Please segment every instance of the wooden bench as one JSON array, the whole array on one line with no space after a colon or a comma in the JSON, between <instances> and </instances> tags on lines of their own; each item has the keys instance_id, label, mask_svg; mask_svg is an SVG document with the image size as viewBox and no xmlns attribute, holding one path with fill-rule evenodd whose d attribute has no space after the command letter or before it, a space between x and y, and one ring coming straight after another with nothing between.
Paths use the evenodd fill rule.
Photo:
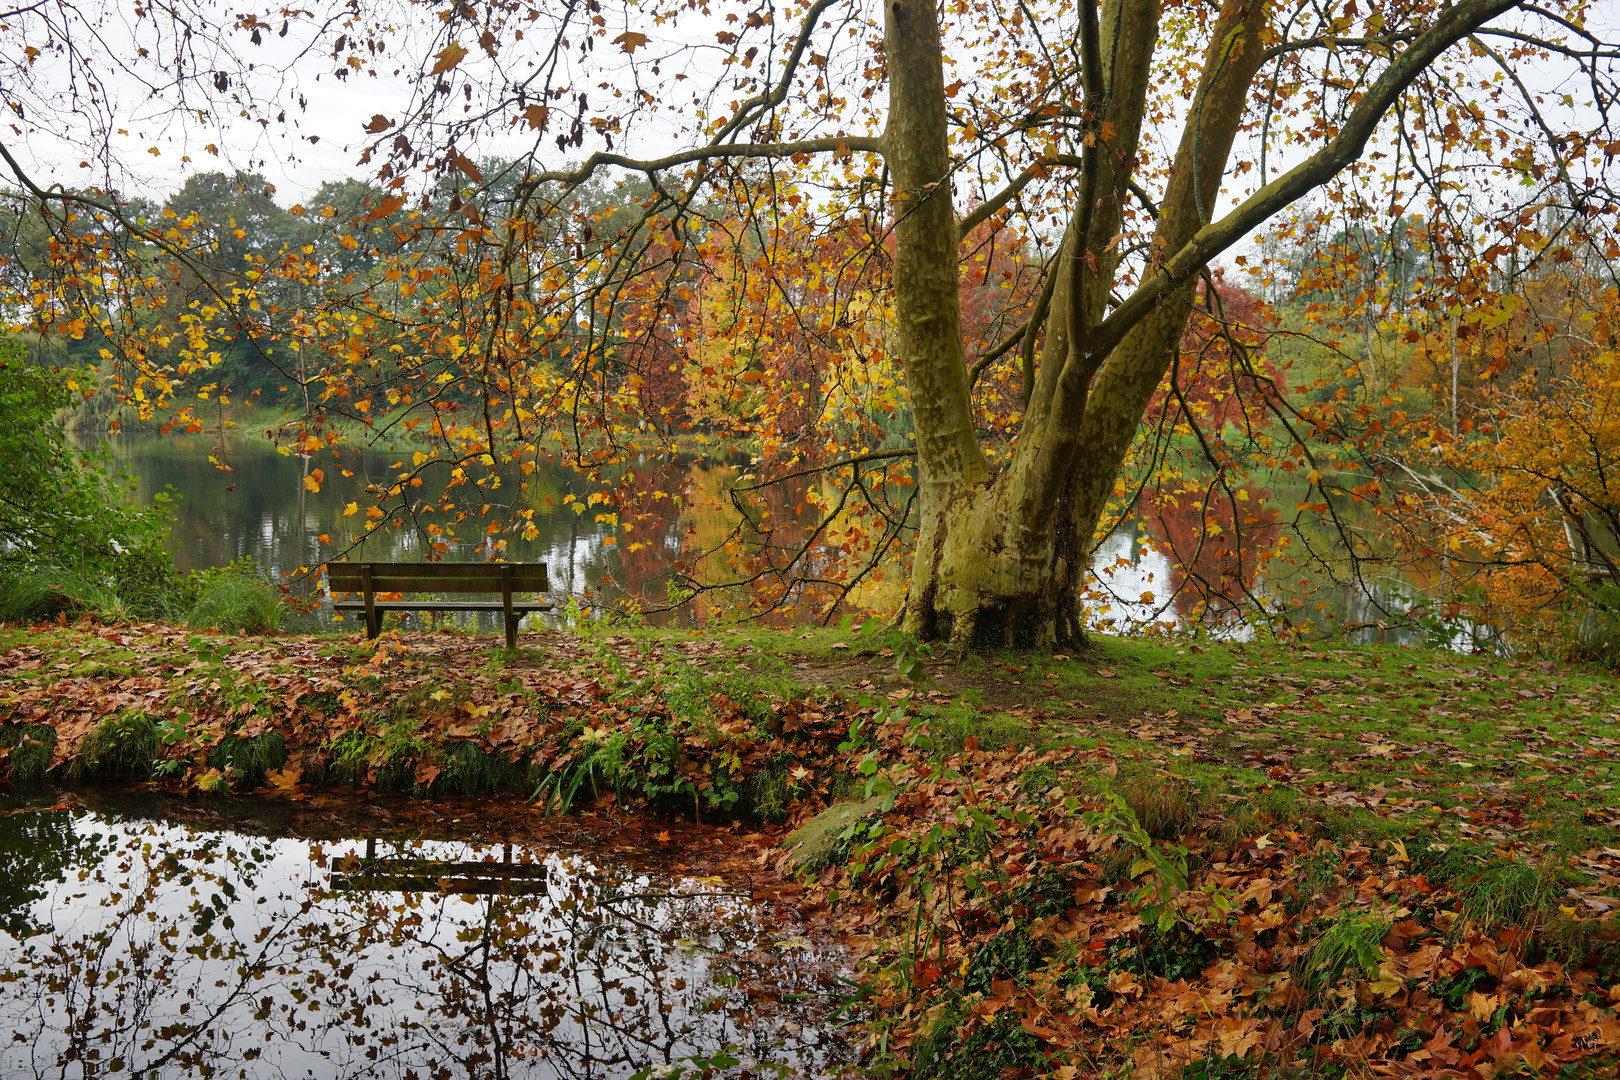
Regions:
<instances>
[{"instance_id":1,"label":"wooden bench","mask_svg":"<svg viewBox=\"0 0 1620 1080\"><path fill-rule=\"evenodd\" d=\"M383 613L393 611L498 611L504 614L507 648L515 647L518 623L525 614L553 609L552 602L514 600L514 594L544 592L550 588L545 563L412 563L327 563L328 586L331 593L360 593L360 598L334 601L337 611L364 612L368 639L380 635ZM376 600L377 593L500 593L500 600Z\"/></svg>"}]
</instances>

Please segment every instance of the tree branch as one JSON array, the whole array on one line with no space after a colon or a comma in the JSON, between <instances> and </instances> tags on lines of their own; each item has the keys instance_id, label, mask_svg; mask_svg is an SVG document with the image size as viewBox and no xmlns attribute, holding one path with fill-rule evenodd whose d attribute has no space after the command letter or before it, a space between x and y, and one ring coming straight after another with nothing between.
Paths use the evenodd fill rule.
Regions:
<instances>
[{"instance_id":1,"label":"tree branch","mask_svg":"<svg viewBox=\"0 0 1620 1080\"><path fill-rule=\"evenodd\" d=\"M1040 162L1027 168L1016 178L995 195L982 203L959 220L958 231L959 240L965 240L973 229L1000 210L1033 180L1048 173L1050 165L1045 162Z\"/></svg>"},{"instance_id":2,"label":"tree branch","mask_svg":"<svg viewBox=\"0 0 1620 1080\"><path fill-rule=\"evenodd\" d=\"M781 158L801 154L824 153L883 153L884 147L881 137L851 136L821 138L781 143L725 144L696 147L654 159L635 159L612 153L595 152L576 169L551 171L535 174L531 179L537 183L560 183L571 187L582 183L603 166L615 166L634 172L653 173L696 162L718 159L743 158Z\"/></svg>"},{"instance_id":3,"label":"tree branch","mask_svg":"<svg viewBox=\"0 0 1620 1080\"><path fill-rule=\"evenodd\" d=\"M1338 134L1311 158L1260 189L1222 219L1203 227L1097 327L1095 338L1097 351L1108 353L1158 302L1182 285L1188 276L1294 201L1330 180L1359 157L1387 110L1442 52L1469 36L1486 21L1516 6L1515 0L1467 0L1441 12L1434 24L1414 41L1369 88L1345 121Z\"/></svg>"}]
</instances>

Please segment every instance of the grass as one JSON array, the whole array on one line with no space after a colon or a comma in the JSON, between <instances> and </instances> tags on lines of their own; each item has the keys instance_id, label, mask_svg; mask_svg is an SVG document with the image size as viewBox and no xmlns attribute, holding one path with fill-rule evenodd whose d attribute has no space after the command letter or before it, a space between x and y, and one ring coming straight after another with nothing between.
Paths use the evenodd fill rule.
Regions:
<instances>
[{"instance_id":1,"label":"grass","mask_svg":"<svg viewBox=\"0 0 1620 1080\"><path fill-rule=\"evenodd\" d=\"M69 775L75 778L113 779L148 776L162 749L155 720L148 714L136 712L114 714L99 722L80 742L77 755L68 764Z\"/></svg>"},{"instance_id":2,"label":"grass","mask_svg":"<svg viewBox=\"0 0 1620 1080\"><path fill-rule=\"evenodd\" d=\"M33 785L43 782L49 767L56 740L56 731L48 725L11 724L0 728L0 749L9 751L5 757L11 782L20 785Z\"/></svg>"},{"instance_id":3,"label":"grass","mask_svg":"<svg viewBox=\"0 0 1620 1080\"><path fill-rule=\"evenodd\" d=\"M1390 932L1391 922L1384 912L1348 909L1324 928L1308 952L1302 957L1295 974L1295 982L1317 999L1339 986L1349 977L1369 978L1377 975L1384 956L1381 941Z\"/></svg>"},{"instance_id":4,"label":"grass","mask_svg":"<svg viewBox=\"0 0 1620 1080\"><path fill-rule=\"evenodd\" d=\"M190 629L243 634L267 634L276 632L281 626L284 610L279 592L268 582L240 575L230 575L210 583L200 595L188 618Z\"/></svg>"},{"instance_id":5,"label":"grass","mask_svg":"<svg viewBox=\"0 0 1620 1080\"><path fill-rule=\"evenodd\" d=\"M1496 858L1486 863L1470 878L1453 883L1462 898L1461 912L1466 919L1479 923L1489 932L1506 926L1539 925L1556 912L1556 900L1565 887L1564 876L1559 867L1541 865L1523 860Z\"/></svg>"},{"instance_id":6,"label":"grass","mask_svg":"<svg viewBox=\"0 0 1620 1080\"><path fill-rule=\"evenodd\" d=\"M225 736L208 752L206 766L232 776L232 786L239 791L252 790L263 785L269 772L281 769L287 758L285 739L278 731L268 731L249 737Z\"/></svg>"},{"instance_id":7,"label":"grass","mask_svg":"<svg viewBox=\"0 0 1620 1080\"><path fill-rule=\"evenodd\" d=\"M127 606L112 590L69 571L57 569L30 569L0 578L0 621L31 623L64 615L71 620L85 614L94 614L110 622L124 621L129 615Z\"/></svg>"},{"instance_id":8,"label":"grass","mask_svg":"<svg viewBox=\"0 0 1620 1080\"><path fill-rule=\"evenodd\" d=\"M916 680L899 676L888 630L723 628L700 631L613 627L614 638L683 658L656 690L671 716L705 732L718 708L731 701L762 730L772 723L771 707L804 687L837 687L859 701L883 702L925 717L933 750L1026 746L1098 760L1074 794L1120 791L1152 834L1169 838L1188 828L1223 830L1229 839L1288 829L1370 841L1529 840L1568 851L1603 843L1620 815L1620 715L1609 707L1616 678L1605 670L1459 655L1386 645L1278 645L1097 637L1085 651L1058 655L997 653L924 657ZM64 676L113 679L153 670L153 660L125 645L62 628L0 627L0 649L22 644L61 655L31 673L0 676L47 685ZM472 762L453 755L440 762L423 746L396 745L430 704L419 696L400 704L381 765L431 761L450 773L438 790L489 790L493 782ZM239 670L260 646L195 636L201 667L177 678L170 696L231 678L250 694L252 675ZM779 817L791 793L782 776L754 779L743 797L766 818ZM340 638L321 642L320 655L355 671L364 668L372 649ZM635 682L613 650L602 646L591 677ZM331 767L346 779L362 778L371 770L338 753ZM373 687L357 674L354 687L379 694L390 680L380 672ZM537 659L501 660L503 678ZM168 670L184 671L191 662L176 656Z\"/></svg>"},{"instance_id":9,"label":"grass","mask_svg":"<svg viewBox=\"0 0 1620 1080\"><path fill-rule=\"evenodd\" d=\"M1067 967L1081 979L1050 991L1088 990L1106 1008L1111 977L1198 983L1221 957L1225 930L1279 904L1287 929L1256 944L1319 1010L1323 1040L1350 1039L1380 1022L1387 1003L1345 997L1415 948L1400 927L1416 917L1445 949L1489 934L1537 956L1580 957L1587 967L1620 970L1616 931L1565 890L1605 883L1578 856L1614 844L1620 752L1614 676L1605 671L1383 646L1292 646L1098 638L1086 651L1064 654L915 655L906 675L889 631L585 629L534 648L486 653L440 635L385 635L381 643L290 637L256 641L199 634L0 627L0 702L168 692L165 709L283 727L294 746L240 738L218 741L206 762L246 789L293 751L309 784L361 784L437 797L516 791L546 808L608 806L729 821L802 824L806 802L845 800L816 875L849 873L850 887L897 916L923 910L894 858L920 860L964 889L962 910L992 913L976 933L963 932L944 976L967 994L1036 983ZM1043 1068L1039 1040L957 998L917 1047L918 1075L991 1077ZM1147 836L1095 849L1067 878L1040 861L1002 859L1009 846L1069 835L1020 816L1011 800L1054 814L1074 796L1117 795ZM161 753L153 719L127 709L99 723L69 762L80 776L140 776ZM1071 942L1059 935L1078 880L1144 912L1137 925ZM955 831L928 839L912 804L881 811L890 778L911 801L938 782ZM1158 890L1168 870L1142 870L1145 849L1190 881L1216 884L1206 911L1167 907ZM1260 909L1214 907L1228 877L1264 873L1276 886ZM1043 759L963 755L939 778L940 753L1026 747ZM1444 970L1434 987L1464 1003L1479 987ZM1186 1075L1239 1075L1238 1064L1214 1054ZM1365 885L1376 878L1415 883L1399 900ZM750 753L747 770L728 771L740 748ZM835 705L832 689L863 708Z\"/></svg>"}]
</instances>

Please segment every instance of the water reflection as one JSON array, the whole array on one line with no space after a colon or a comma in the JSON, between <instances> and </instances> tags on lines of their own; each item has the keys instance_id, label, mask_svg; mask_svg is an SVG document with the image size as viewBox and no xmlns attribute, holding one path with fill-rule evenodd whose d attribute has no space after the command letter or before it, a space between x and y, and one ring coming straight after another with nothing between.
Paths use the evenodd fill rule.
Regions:
<instances>
[{"instance_id":1,"label":"water reflection","mask_svg":"<svg viewBox=\"0 0 1620 1080\"><path fill-rule=\"evenodd\" d=\"M840 957L773 920L748 898L714 880L630 866L577 852L440 840L305 840L44 808L4 819L45 824L46 829L1 830L0 896L8 905L8 933L0 936L0 1024L16 1033L0 1055L5 1076L474 1077L625 1077L730 1052L741 1075L829 1076L838 1069L844 1050L822 1025Z\"/></svg>"},{"instance_id":2,"label":"water reflection","mask_svg":"<svg viewBox=\"0 0 1620 1080\"><path fill-rule=\"evenodd\" d=\"M1343 554L1347 535L1362 543L1378 534L1379 524L1370 505L1346 500L1334 506L1338 522L1301 515L1285 523L1281 508L1298 505L1313 493L1302 485L1281 490L1246 484L1228 497L1223 491L1183 493L1175 497L1143 496L1138 513L1103 542L1094 561L1093 626L1111 631L1145 627L1195 628L1220 639L1247 640L1254 636L1257 610L1264 609L1289 625L1358 639L1410 643L1419 641L1461 649L1495 646L1490 629L1455 618L1443 625L1415 625L1408 614L1423 598L1450 596L1459 583L1441 560L1397 568L1371 561L1358 568Z\"/></svg>"},{"instance_id":3,"label":"water reflection","mask_svg":"<svg viewBox=\"0 0 1620 1080\"><path fill-rule=\"evenodd\" d=\"M1204 499L1202 492L1145 498L1133 519L1104 542L1097 556L1092 622L1098 629L1121 630L1146 624L1200 628L1219 637L1249 638L1256 603L1328 633L1359 627L1360 636L1408 639L1411 629L1379 629L1420 595L1437 595L1448 585L1445 566L1361 579L1343 556L1345 539L1332 524L1292 510L1312 494L1305 485L1254 486ZM765 569L766 546L777 558L806 541L816 515L804 477L743 499L746 517L730 496L739 471L731 464L703 459L633 461L621 481L638 506L617 528L577 509L596 487L577 473L543 459L521 483L537 536L509 538L509 558L548 563L555 600L577 597L600 605L632 600L646 610L664 607L687 574L708 581L747 580L766 591L780 584ZM370 505L367 485L391 483L410 451L347 453L338 465L323 460L324 481L316 494L308 491L309 460L248 440L221 451L199 437L125 436L111 444L120 464L137 478L142 498L169 487L180 493L171 547L181 569L199 569L246 558L280 575L318 562L362 530L363 516L345 509ZM904 597L904 570L891 557L847 599L855 608L891 613ZM357 552L383 561L418 561L426 556L434 538L407 527L377 535ZM700 625L724 619L749 603L739 592L700 593L677 617ZM1367 505L1347 501L1335 508L1352 535L1377 538L1378 525ZM799 569L816 578L844 537L830 530ZM777 621L808 618L814 605L792 596ZM1276 544L1285 528L1292 543L1283 556L1263 563L1259 552ZM446 553L453 559L481 558L476 541L466 541ZM490 630L499 629L496 617L458 615ZM222 473L210 455L228 463L235 472ZM1469 645L1471 632L1459 631L1458 643Z\"/></svg>"}]
</instances>

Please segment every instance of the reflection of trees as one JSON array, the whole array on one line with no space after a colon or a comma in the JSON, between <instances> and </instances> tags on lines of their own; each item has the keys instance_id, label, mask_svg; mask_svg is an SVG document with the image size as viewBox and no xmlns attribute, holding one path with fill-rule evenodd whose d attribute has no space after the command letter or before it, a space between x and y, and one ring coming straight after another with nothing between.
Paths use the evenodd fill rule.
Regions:
<instances>
[{"instance_id":1,"label":"reflection of trees","mask_svg":"<svg viewBox=\"0 0 1620 1080\"><path fill-rule=\"evenodd\" d=\"M829 1062L829 1050L778 1004L782 993L818 990L818 963L775 964L748 909L724 894L683 892L679 883L553 857L544 860L548 888L533 895L460 896L435 892L355 891L328 887L326 845L313 845L306 861L292 844L223 833L202 837L160 828L124 838L110 858L89 861L76 898L59 899L50 933L10 946L0 987L0 1018L21 1036L0 1067L6 1075L181 1074L371 1076L612 1077L737 1046L791 1075L814 1075Z\"/></svg>"},{"instance_id":2,"label":"reflection of trees","mask_svg":"<svg viewBox=\"0 0 1620 1080\"><path fill-rule=\"evenodd\" d=\"M0 929L12 937L20 939L45 929L33 919L32 906L45 897L47 884L62 881L68 868L99 860L104 850L104 838L98 834L81 834L75 829L73 817L68 811L37 810L19 810L0 817L0 851L5 853L7 866L0 878Z\"/></svg>"},{"instance_id":3,"label":"reflection of trees","mask_svg":"<svg viewBox=\"0 0 1620 1080\"><path fill-rule=\"evenodd\" d=\"M1239 488L1241 498L1229 498L1217 484L1204 489L1194 488L1170 495L1157 492L1144 495L1141 509L1155 540L1163 547L1171 562L1173 608L1185 626L1212 619L1218 625L1241 621L1246 600L1251 599L1264 553L1274 550L1280 529L1279 516L1268 489Z\"/></svg>"}]
</instances>

